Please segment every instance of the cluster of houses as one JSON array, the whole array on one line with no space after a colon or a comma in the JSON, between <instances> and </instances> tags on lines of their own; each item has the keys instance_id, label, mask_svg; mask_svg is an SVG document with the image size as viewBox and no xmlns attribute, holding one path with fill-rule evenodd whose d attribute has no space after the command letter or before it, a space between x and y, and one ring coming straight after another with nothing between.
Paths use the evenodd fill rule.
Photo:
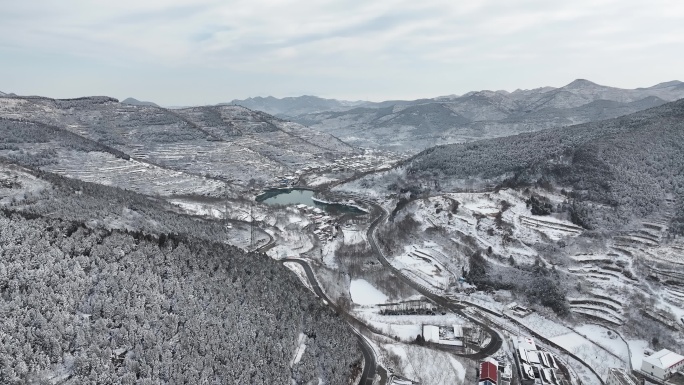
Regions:
<instances>
[{"instance_id":1,"label":"cluster of houses","mask_svg":"<svg viewBox=\"0 0 684 385\"><path fill-rule=\"evenodd\" d=\"M312 221L314 227L313 232L321 241L332 241L337 234L338 228L333 217L326 215L325 211L319 208L310 206L303 204L299 204L295 207Z\"/></svg>"},{"instance_id":2,"label":"cluster of houses","mask_svg":"<svg viewBox=\"0 0 684 385\"><path fill-rule=\"evenodd\" d=\"M287 174L280 176L275 177L271 182L274 187L280 187L280 188L296 186L298 184L301 171L297 171L293 174Z\"/></svg>"},{"instance_id":3,"label":"cluster of houses","mask_svg":"<svg viewBox=\"0 0 684 385\"><path fill-rule=\"evenodd\" d=\"M378 161L387 160L382 157L367 155L357 155L355 156L345 157L335 160L331 167L331 171L338 172L345 171L350 169L359 172L365 172L373 170L380 165Z\"/></svg>"},{"instance_id":4,"label":"cluster of houses","mask_svg":"<svg viewBox=\"0 0 684 385\"><path fill-rule=\"evenodd\" d=\"M544 384L559 385L563 383L562 378L557 361L553 354L539 350L536 346L535 341L528 337L517 337L513 339L513 345L515 349L515 359L521 384L526 385L540 385Z\"/></svg>"},{"instance_id":5,"label":"cluster of houses","mask_svg":"<svg viewBox=\"0 0 684 385\"><path fill-rule=\"evenodd\" d=\"M468 346L480 346L485 338L485 333L479 326L470 324L456 324L452 325L422 325L422 335L425 342L433 343L443 345L447 345L463 347Z\"/></svg>"},{"instance_id":6,"label":"cluster of houses","mask_svg":"<svg viewBox=\"0 0 684 385\"><path fill-rule=\"evenodd\" d=\"M641 368L637 368L632 372L619 368L611 368L605 381L605 385L640 385L645 383L636 376L644 378L650 382L664 385L673 384L684 384L684 357L667 349L662 350L643 357ZM562 384L567 383L564 378L564 374L560 370L557 358L551 353L539 350L534 341L528 337L514 337L513 341L515 362L518 370L521 385ZM497 385L496 378L485 380ZM480 377L480 385L490 385L481 383L484 378Z\"/></svg>"},{"instance_id":7,"label":"cluster of houses","mask_svg":"<svg viewBox=\"0 0 684 385\"><path fill-rule=\"evenodd\" d=\"M341 172L345 171L364 172L372 171L378 167L388 166L401 158L397 156L388 156L387 154L375 155L370 153L368 154L351 156L347 156L337 159L333 162L325 165L316 163L312 163L293 172L276 177L272 182L275 186L284 187L293 186L298 183L302 175L317 172Z\"/></svg>"},{"instance_id":8,"label":"cluster of houses","mask_svg":"<svg viewBox=\"0 0 684 385\"><path fill-rule=\"evenodd\" d=\"M495 359L489 357L480 362L478 381L478 385L511 385L512 371L510 365L501 365L500 362Z\"/></svg>"}]
</instances>

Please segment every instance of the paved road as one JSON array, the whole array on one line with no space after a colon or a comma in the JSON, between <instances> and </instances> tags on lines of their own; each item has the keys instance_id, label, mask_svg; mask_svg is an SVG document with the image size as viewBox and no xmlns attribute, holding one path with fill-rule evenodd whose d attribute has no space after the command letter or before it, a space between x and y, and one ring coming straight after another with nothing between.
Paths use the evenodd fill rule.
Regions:
<instances>
[{"instance_id":1,"label":"paved road","mask_svg":"<svg viewBox=\"0 0 684 385\"><path fill-rule=\"evenodd\" d=\"M361 200L373 208L373 212L377 215L367 230L367 239L381 264L394 272L396 276L417 291L426 297L444 308L448 309L478 325L486 332L490 335L490 343L477 353L471 354L465 354L453 353L461 356L477 360L490 356L497 352L502 345L502 338L498 332L479 320L467 314L462 311L463 307L452 303L447 299L431 292L426 288L418 284L404 275L389 262L384 255L378 244L375 235L375 231L380 224L387 220L388 214L384 208L370 200L355 198Z\"/></svg>"},{"instance_id":2,"label":"paved road","mask_svg":"<svg viewBox=\"0 0 684 385\"><path fill-rule=\"evenodd\" d=\"M363 202L374 208L372 213L376 216L367 230L367 239L378 259L385 267L393 271L397 277L426 297L444 308L448 309L478 325L490 335L490 341L486 347L474 354L465 354L448 349L451 353L464 357L477 360L490 356L497 352L502 344L502 339L499 333L485 324L462 311L463 307L451 302L447 299L433 293L405 276L388 261L377 243L375 232L378 226L388 219L388 214L382 207L371 201L357 197L352 197ZM372 385L377 371L383 379L387 380L387 374L383 367L378 367L374 351L365 339L356 331L367 329L366 325L350 316L348 320L357 336L358 342L364 356L364 366L359 385ZM343 310L338 308L326 295L320 287L310 266L305 260L286 258L280 262L294 262L303 267L309 281L316 295L324 300L339 314L348 314ZM270 241L255 251L264 252L274 246L275 241L269 233Z\"/></svg>"},{"instance_id":3,"label":"paved road","mask_svg":"<svg viewBox=\"0 0 684 385\"><path fill-rule=\"evenodd\" d=\"M265 244L261 246L256 248L255 252L261 253L265 253L266 252L270 249L275 246L275 240L273 236L269 233L265 231L264 231L269 237L269 241Z\"/></svg>"},{"instance_id":4,"label":"paved road","mask_svg":"<svg viewBox=\"0 0 684 385\"><path fill-rule=\"evenodd\" d=\"M364 356L364 366L362 375L360 380L359 385L372 385L376 374L377 364L375 355L373 350L364 337L359 334L353 327L352 329L357 336L358 342ZM303 267L310 283L316 295L323 299L339 314L344 314L344 311L338 308L325 294L320 287L310 266L305 260L287 258L281 260L282 263L289 262L296 263Z\"/></svg>"}]
</instances>

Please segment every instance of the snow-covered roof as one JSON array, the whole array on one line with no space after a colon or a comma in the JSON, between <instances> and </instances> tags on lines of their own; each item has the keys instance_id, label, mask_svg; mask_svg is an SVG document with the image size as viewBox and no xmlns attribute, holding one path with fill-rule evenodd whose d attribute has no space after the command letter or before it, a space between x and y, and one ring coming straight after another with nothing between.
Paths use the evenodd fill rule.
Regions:
<instances>
[{"instance_id":1,"label":"snow-covered roof","mask_svg":"<svg viewBox=\"0 0 684 385\"><path fill-rule=\"evenodd\" d=\"M518 337L516 341L515 340L517 347L530 351L538 350L537 349L534 340L528 337Z\"/></svg>"},{"instance_id":2,"label":"snow-covered roof","mask_svg":"<svg viewBox=\"0 0 684 385\"><path fill-rule=\"evenodd\" d=\"M610 368L610 375L616 380L619 385L637 385L638 383L637 379L632 375L627 373L625 370L617 368Z\"/></svg>"},{"instance_id":3,"label":"snow-covered roof","mask_svg":"<svg viewBox=\"0 0 684 385\"><path fill-rule=\"evenodd\" d=\"M528 361L532 364L540 364L541 362L539 357L536 351L527 351L527 355Z\"/></svg>"},{"instance_id":4,"label":"snow-covered roof","mask_svg":"<svg viewBox=\"0 0 684 385\"><path fill-rule=\"evenodd\" d=\"M439 328L438 326L430 325L424 325L423 328L423 338L427 341L438 342L439 340Z\"/></svg>"},{"instance_id":5,"label":"snow-covered roof","mask_svg":"<svg viewBox=\"0 0 684 385\"><path fill-rule=\"evenodd\" d=\"M662 368L667 370L680 363L684 362L684 357L667 349L664 349L649 356L643 358L643 361L656 367Z\"/></svg>"},{"instance_id":6,"label":"snow-covered roof","mask_svg":"<svg viewBox=\"0 0 684 385\"><path fill-rule=\"evenodd\" d=\"M535 377L534 372L532 366L523 363L523 370L522 370L524 378L525 376L529 379L534 379Z\"/></svg>"}]
</instances>

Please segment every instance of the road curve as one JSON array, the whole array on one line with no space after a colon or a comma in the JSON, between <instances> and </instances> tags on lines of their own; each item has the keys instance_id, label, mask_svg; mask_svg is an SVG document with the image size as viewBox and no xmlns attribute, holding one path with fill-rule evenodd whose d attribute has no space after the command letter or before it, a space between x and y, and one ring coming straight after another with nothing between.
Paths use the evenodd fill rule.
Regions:
<instances>
[{"instance_id":1,"label":"road curve","mask_svg":"<svg viewBox=\"0 0 684 385\"><path fill-rule=\"evenodd\" d=\"M356 335L364 357L364 366L361 378L358 384L361 385L372 385L376 374L377 364L375 355L372 348L361 334L358 333L355 328L351 327ZM301 259L286 258L281 260L281 263L290 262L296 263L303 267L312 288L317 296L324 300L339 314L344 314L343 310L339 309L337 305L329 299L320 287L311 268L307 262Z\"/></svg>"},{"instance_id":2,"label":"road curve","mask_svg":"<svg viewBox=\"0 0 684 385\"><path fill-rule=\"evenodd\" d=\"M378 259L382 265L394 272L396 276L421 294L444 308L448 309L478 325L490 335L490 343L478 352L473 354L465 354L453 353L461 356L477 360L490 356L497 352L502 345L502 338L498 332L479 320L463 312L461 307L452 303L445 298L435 294L415 282L404 275L387 260L377 243L375 232L378 226L388 218L388 214L386 210L374 202L356 197L355 199L360 200L369 205L373 208L373 212L377 213L377 217L372 222L367 231L367 239Z\"/></svg>"}]
</instances>

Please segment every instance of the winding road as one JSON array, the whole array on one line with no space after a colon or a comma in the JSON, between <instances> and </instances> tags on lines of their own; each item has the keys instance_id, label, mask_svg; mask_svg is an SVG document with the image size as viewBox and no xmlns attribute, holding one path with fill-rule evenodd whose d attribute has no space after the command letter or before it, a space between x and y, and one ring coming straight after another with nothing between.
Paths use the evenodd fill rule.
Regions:
<instances>
[{"instance_id":1,"label":"winding road","mask_svg":"<svg viewBox=\"0 0 684 385\"><path fill-rule=\"evenodd\" d=\"M479 320L463 312L463 307L453 303L447 299L431 292L404 275L401 271L393 266L386 258L378 244L375 233L378 226L382 223L386 221L389 215L386 210L379 205L371 201L357 197L353 198L359 200L372 207L374 212L378 214L369 227L367 231L367 238L370 245L381 264L390 270L405 283L424 296L440 306L449 310L469 320L480 327L490 335L490 343L478 352L473 354L454 354L473 359L482 359L496 353L501 347L503 342L499 333Z\"/></svg>"},{"instance_id":2,"label":"winding road","mask_svg":"<svg viewBox=\"0 0 684 385\"><path fill-rule=\"evenodd\" d=\"M453 303L447 299L431 292L404 275L388 261L378 244L375 233L379 225L388 219L388 212L377 203L355 196L351 198L364 203L372 208L372 212L375 216L367 231L367 240L382 265L389 269L406 284L427 298L440 306L453 312L481 327L490 337L490 342L482 349L476 353L470 354L455 352L451 349L447 349L452 353L463 357L478 360L493 355L502 347L502 338L498 332L479 320L463 312L464 307ZM301 265L314 292L339 314L347 315L346 319L355 333L364 357L364 366L359 385L372 385L376 374L380 375L382 379L387 379L387 373L385 369L378 366L374 351L365 338L360 334L359 330L368 330L367 326L341 309L324 293L319 284L310 265L305 260L292 258L280 259L281 263L291 262ZM255 250L263 253L275 245L275 240L269 233L270 241Z\"/></svg>"},{"instance_id":3,"label":"winding road","mask_svg":"<svg viewBox=\"0 0 684 385\"><path fill-rule=\"evenodd\" d=\"M374 352L372 348L361 334L353 327L352 328L357 337L359 345L362 351L364 358L364 366L362 375L358 385L372 385L377 371L377 362ZM320 287L310 266L306 261L299 259L286 258L281 260L281 263L289 262L296 263L303 267L312 288L317 296L322 299L339 314L344 314L344 310L340 309L334 302L330 300ZM355 325L351 325L349 326L365 326L355 321Z\"/></svg>"}]
</instances>

